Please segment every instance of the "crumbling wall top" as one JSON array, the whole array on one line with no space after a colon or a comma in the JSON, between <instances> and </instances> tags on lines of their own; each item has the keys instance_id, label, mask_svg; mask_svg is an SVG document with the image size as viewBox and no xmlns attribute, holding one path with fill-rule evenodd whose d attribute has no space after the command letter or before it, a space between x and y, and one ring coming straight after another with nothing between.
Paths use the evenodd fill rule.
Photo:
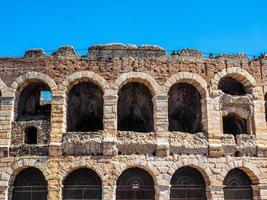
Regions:
<instances>
[{"instance_id":1,"label":"crumbling wall top","mask_svg":"<svg viewBox=\"0 0 267 200\"><path fill-rule=\"evenodd\" d=\"M24 58L29 59L41 58L45 57L45 53L43 49L37 48L35 49L30 49L26 51L25 50L24 57Z\"/></svg>"},{"instance_id":2,"label":"crumbling wall top","mask_svg":"<svg viewBox=\"0 0 267 200\"><path fill-rule=\"evenodd\" d=\"M59 49L52 53L52 56L59 59L70 59L77 58L78 56L78 55L75 50L72 46L67 45L65 46L61 46Z\"/></svg>"},{"instance_id":3,"label":"crumbling wall top","mask_svg":"<svg viewBox=\"0 0 267 200\"><path fill-rule=\"evenodd\" d=\"M229 63L245 63L249 61L248 57L243 53L238 53L240 54L219 54L216 58L217 60L225 62L223 61L227 61Z\"/></svg>"},{"instance_id":4,"label":"crumbling wall top","mask_svg":"<svg viewBox=\"0 0 267 200\"><path fill-rule=\"evenodd\" d=\"M93 46L88 49L90 59L107 59L115 57L158 57L165 56L166 54L165 50L160 47L152 45L142 45L138 47L134 45L126 45L118 43L112 43L114 44L96 45Z\"/></svg>"}]
</instances>

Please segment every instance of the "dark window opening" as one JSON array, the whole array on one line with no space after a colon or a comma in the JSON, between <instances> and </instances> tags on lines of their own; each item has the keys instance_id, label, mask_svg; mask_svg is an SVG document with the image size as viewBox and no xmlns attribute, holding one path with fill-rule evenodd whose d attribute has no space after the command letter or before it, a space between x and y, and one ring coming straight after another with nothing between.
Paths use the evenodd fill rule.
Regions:
<instances>
[{"instance_id":1,"label":"dark window opening","mask_svg":"<svg viewBox=\"0 0 267 200\"><path fill-rule=\"evenodd\" d=\"M154 200L155 191L154 190L154 182L152 177L145 171L141 169L137 168L132 168L125 170L120 176L117 181L116 198L118 200Z\"/></svg>"},{"instance_id":2,"label":"dark window opening","mask_svg":"<svg viewBox=\"0 0 267 200\"><path fill-rule=\"evenodd\" d=\"M118 109L118 130L123 131L149 132L153 131L153 108L152 95L148 88L142 84L138 83L129 83L123 86L119 92Z\"/></svg>"},{"instance_id":3,"label":"dark window opening","mask_svg":"<svg viewBox=\"0 0 267 200\"><path fill-rule=\"evenodd\" d=\"M12 191L12 200L26 200L24 199L31 200L47 200L47 196L48 192L47 187L47 181L46 181L44 176L41 171L36 168L32 167L31 167L21 171L16 177L13 185L14 187Z\"/></svg>"},{"instance_id":4,"label":"dark window opening","mask_svg":"<svg viewBox=\"0 0 267 200\"><path fill-rule=\"evenodd\" d=\"M185 132L194 133L198 132L202 130L201 123L201 96L197 89L193 86L189 84L184 83L180 83L171 87L169 94L168 104L169 122L169 131L178 131Z\"/></svg>"},{"instance_id":5,"label":"dark window opening","mask_svg":"<svg viewBox=\"0 0 267 200\"><path fill-rule=\"evenodd\" d=\"M174 174L171 180L171 188L170 199L173 200L192 200L197 199L202 200L206 200L205 183L205 182L200 172L193 168L189 167L185 167L178 169Z\"/></svg>"},{"instance_id":6,"label":"dark window opening","mask_svg":"<svg viewBox=\"0 0 267 200\"><path fill-rule=\"evenodd\" d=\"M50 119L51 111L51 99L52 97L51 92L49 88L46 84L35 82L37 83L32 83L25 87L21 92L19 96L17 108L17 120L29 120L44 119L48 120ZM45 93L47 94L44 96L50 96L49 100L45 100L41 98L44 92Z\"/></svg>"},{"instance_id":7,"label":"dark window opening","mask_svg":"<svg viewBox=\"0 0 267 200\"><path fill-rule=\"evenodd\" d=\"M245 88L241 82L231 77L223 77L219 82L218 88L224 92L225 94L236 95L245 95L246 93L246 92Z\"/></svg>"},{"instance_id":8,"label":"dark window opening","mask_svg":"<svg viewBox=\"0 0 267 200\"><path fill-rule=\"evenodd\" d=\"M236 136L240 134L247 134L247 123L246 119L244 119L240 117L236 114L235 113L231 113L226 116L223 117L223 130L225 134L230 134L234 135L236 141Z\"/></svg>"},{"instance_id":9,"label":"dark window opening","mask_svg":"<svg viewBox=\"0 0 267 200\"><path fill-rule=\"evenodd\" d=\"M80 200L84 199L91 200L98 200L102 199L102 182L99 176L92 170L84 168L83 168L76 170L69 175L68 176L64 181L63 186L64 184L63 193L63 200Z\"/></svg>"},{"instance_id":10,"label":"dark window opening","mask_svg":"<svg viewBox=\"0 0 267 200\"><path fill-rule=\"evenodd\" d=\"M92 83L87 82L83 82L76 85L71 89L68 95L67 120L67 131L77 131L81 132L94 131L103 130L103 93L101 89L96 85Z\"/></svg>"},{"instance_id":11,"label":"dark window opening","mask_svg":"<svg viewBox=\"0 0 267 200\"><path fill-rule=\"evenodd\" d=\"M29 127L25 129L25 144L37 144L37 129L34 127Z\"/></svg>"},{"instance_id":12,"label":"dark window opening","mask_svg":"<svg viewBox=\"0 0 267 200\"><path fill-rule=\"evenodd\" d=\"M252 182L251 180L245 172L239 169L235 168L236 169L232 169L227 175L224 180L224 199L227 200L246 200L253 199L252 187L251 186Z\"/></svg>"}]
</instances>

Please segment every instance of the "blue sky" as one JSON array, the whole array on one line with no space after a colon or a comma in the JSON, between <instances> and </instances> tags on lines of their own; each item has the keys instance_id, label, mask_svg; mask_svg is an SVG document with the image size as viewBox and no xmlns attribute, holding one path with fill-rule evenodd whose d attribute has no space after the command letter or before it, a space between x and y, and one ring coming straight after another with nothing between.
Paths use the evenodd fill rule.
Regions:
<instances>
[{"instance_id":1,"label":"blue sky","mask_svg":"<svg viewBox=\"0 0 267 200\"><path fill-rule=\"evenodd\" d=\"M0 31L0 56L22 56L25 50L31 48L42 48L46 50L53 50L64 44L72 45L78 49L88 48L91 44L98 44L114 42L136 44L155 44L167 49L195 48L207 53L212 52L217 53L221 52L228 53L232 53L243 52L250 55L257 55L262 52L267 52L267 0L261 0L151 0L38 0L1 0L0 9L1 28ZM86 51L80 51L79 54L86 54Z\"/></svg>"}]
</instances>

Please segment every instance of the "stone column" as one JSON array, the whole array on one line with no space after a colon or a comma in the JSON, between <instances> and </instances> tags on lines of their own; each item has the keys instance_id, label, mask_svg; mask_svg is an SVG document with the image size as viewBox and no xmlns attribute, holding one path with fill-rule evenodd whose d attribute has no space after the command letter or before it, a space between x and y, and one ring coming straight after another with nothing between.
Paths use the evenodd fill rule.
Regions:
<instances>
[{"instance_id":1,"label":"stone column","mask_svg":"<svg viewBox=\"0 0 267 200\"><path fill-rule=\"evenodd\" d=\"M107 156L117 155L118 151L116 145L117 137L116 139L117 129L117 105L118 97L115 90L107 89L105 92L103 99L104 97L103 120L104 131L103 146L103 154Z\"/></svg>"},{"instance_id":2,"label":"stone column","mask_svg":"<svg viewBox=\"0 0 267 200\"><path fill-rule=\"evenodd\" d=\"M165 156L169 155L169 149L168 130L168 96L156 96L153 98L154 108L154 127L156 134L156 155L159 156Z\"/></svg>"},{"instance_id":3,"label":"stone column","mask_svg":"<svg viewBox=\"0 0 267 200\"><path fill-rule=\"evenodd\" d=\"M253 191L253 196L255 196L257 200L267 200L267 183L264 184L252 185Z\"/></svg>"},{"instance_id":4,"label":"stone column","mask_svg":"<svg viewBox=\"0 0 267 200\"><path fill-rule=\"evenodd\" d=\"M61 196L62 191L60 186L48 186L48 200L60 200L62 199Z\"/></svg>"},{"instance_id":5,"label":"stone column","mask_svg":"<svg viewBox=\"0 0 267 200\"><path fill-rule=\"evenodd\" d=\"M208 132L209 146L209 153L210 157L220 157L222 154L222 146L220 141L220 137L223 133L222 118L220 110L219 97L219 95L213 93L211 97L206 97L207 110L206 117L207 115L206 130L204 131Z\"/></svg>"},{"instance_id":6,"label":"stone column","mask_svg":"<svg viewBox=\"0 0 267 200\"><path fill-rule=\"evenodd\" d=\"M61 94L59 94L53 96L51 108L51 123L50 140L49 155L52 156L60 156L62 153L61 147L62 141L62 135L66 130L66 100L65 95Z\"/></svg>"},{"instance_id":7,"label":"stone column","mask_svg":"<svg viewBox=\"0 0 267 200\"><path fill-rule=\"evenodd\" d=\"M257 140L258 145L257 148L257 152L258 156L267 156L267 141L266 130L265 111L265 102L262 100L253 100L254 112L253 120L254 122L254 130Z\"/></svg>"},{"instance_id":8,"label":"stone column","mask_svg":"<svg viewBox=\"0 0 267 200\"><path fill-rule=\"evenodd\" d=\"M103 183L102 190L102 200L116 200L116 186L104 185L104 181Z\"/></svg>"},{"instance_id":9,"label":"stone column","mask_svg":"<svg viewBox=\"0 0 267 200\"><path fill-rule=\"evenodd\" d=\"M48 200L61 200L62 198L62 187L59 182L61 181L57 180L52 179L48 181Z\"/></svg>"},{"instance_id":10,"label":"stone column","mask_svg":"<svg viewBox=\"0 0 267 200\"><path fill-rule=\"evenodd\" d=\"M206 194L207 200L224 200L223 186L219 186L211 185L210 186L206 186Z\"/></svg>"},{"instance_id":11,"label":"stone column","mask_svg":"<svg viewBox=\"0 0 267 200\"><path fill-rule=\"evenodd\" d=\"M8 155L8 147L10 143L11 135L11 124L14 118L14 97L11 96L11 95L3 93L3 97L1 97L0 114L0 157L3 157Z\"/></svg>"},{"instance_id":12,"label":"stone column","mask_svg":"<svg viewBox=\"0 0 267 200\"><path fill-rule=\"evenodd\" d=\"M155 185L155 200L169 200L170 198L170 185Z\"/></svg>"},{"instance_id":13,"label":"stone column","mask_svg":"<svg viewBox=\"0 0 267 200\"><path fill-rule=\"evenodd\" d=\"M8 187L3 185L0 185L0 199L3 200L8 200Z\"/></svg>"}]
</instances>

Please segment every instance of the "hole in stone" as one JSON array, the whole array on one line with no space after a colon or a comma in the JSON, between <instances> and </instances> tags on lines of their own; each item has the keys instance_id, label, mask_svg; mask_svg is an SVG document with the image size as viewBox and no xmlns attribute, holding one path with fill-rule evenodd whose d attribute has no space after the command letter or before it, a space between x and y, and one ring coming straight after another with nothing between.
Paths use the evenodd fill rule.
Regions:
<instances>
[{"instance_id":1,"label":"hole in stone","mask_svg":"<svg viewBox=\"0 0 267 200\"><path fill-rule=\"evenodd\" d=\"M169 122L169 131L178 131L185 132L194 133L198 132L202 130L201 121L201 96L197 89L193 86L189 84L185 83L180 83L171 87L169 94L168 104Z\"/></svg>"},{"instance_id":2,"label":"hole in stone","mask_svg":"<svg viewBox=\"0 0 267 200\"><path fill-rule=\"evenodd\" d=\"M153 110L152 95L147 87L142 84L138 83L129 83L123 86L119 92L118 109L118 130L123 131L149 132L153 131Z\"/></svg>"},{"instance_id":3,"label":"hole in stone","mask_svg":"<svg viewBox=\"0 0 267 200\"><path fill-rule=\"evenodd\" d=\"M67 131L78 131L82 132L103 130L103 93L101 89L96 85L92 83L88 82L83 82L73 86L68 95L67 120Z\"/></svg>"},{"instance_id":4,"label":"hole in stone","mask_svg":"<svg viewBox=\"0 0 267 200\"><path fill-rule=\"evenodd\" d=\"M37 144L37 129L35 127L31 126L32 127L27 127L25 130L25 144Z\"/></svg>"},{"instance_id":5,"label":"hole in stone","mask_svg":"<svg viewBox=\"0 0 267 200\"><path fill-rule=\"evenodd\" d=\"M247 134L247 125L246 127L247 122L246 119L244 119L240 117L236 114L235 113L231 113L226 116L223 117L223 130L225 134L230 134L234 135L235 139L236 144L237 143L237 139L236 136L240 134Z\"/></svg>"},{"instance_id":6,"label":"hole in stone","mask_svg":"<svg viewBox=\"0 0 267 200\"><path fill-rule=\"evenodd\" d=\"M245 88L241 82L231 77L223 77L219 82L218 88L224 92L225 94L236 95L245 95L246 93L246 92Z\"/></svg>"},{"instance_id":7,"label":"hole in stone","mask_svg":"<svg viewBox=\"0 0 267 200\"><path fill-rule=\"evenodd\" d=\"M17 113L17 120L26 120L45 119L50 119L51 112L51 108L52 94L49 87L45 84L44 83L36 82L37 83L32 83L25 87L21 92L18 98Z\"/></svg>"},{"instance_id":8,"label":"hole in stone","mask_svg":"<svg viewBox=\"0 0 267 200\"><path fill-rule=\"evenodd\" d=\"M240 151L236 151L235 153L235 157L241 157L242 155Z\"/></svg>"}]
</instances>

